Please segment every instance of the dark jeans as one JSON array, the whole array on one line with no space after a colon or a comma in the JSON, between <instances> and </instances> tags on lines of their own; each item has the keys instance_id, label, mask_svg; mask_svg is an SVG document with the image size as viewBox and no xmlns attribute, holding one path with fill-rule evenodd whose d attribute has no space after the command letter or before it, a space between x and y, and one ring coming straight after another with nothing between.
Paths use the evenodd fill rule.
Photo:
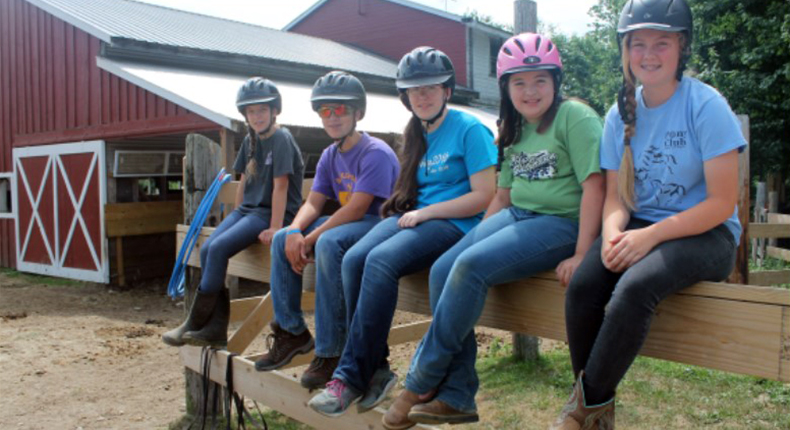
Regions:
<instances>
[{"instance_id":1,"label":"dark jeans","mask_svg":"<svg viewBox=\"0 0 790 430\"><path fill-rule=\"evenodd\" d=\"M584 384L587 403L591 405L602 403L613 397L617 386L635 359L647 336L653 314L660 301L672 294L701 281L721 281L730 274L734 266L736 246L733 236L723 224L700 235L682 238L661 243L640 261L622 273L614 273L605 268L601 259L601 237L594 243L575 273L566 293L566 326L574 374L585 371ZM652 223L633 218L625 229L644 228Z\"/></svg>"},{"instance_id":2,"label":"dark jeans","mask_svg":"<svg viewBox=\"0 0 790 430\"><path fill-rule=\"evenodd\" d=\"M230 258L254 243L258 242L258 235L264 230L268 228L268 222L253 214L243 215L235 209L229 216L224 219L202 246L200 250L200 257L202 273L199 289L208 293L220 291L224 288L228 262Z\"/></svg>"}]
</instances>

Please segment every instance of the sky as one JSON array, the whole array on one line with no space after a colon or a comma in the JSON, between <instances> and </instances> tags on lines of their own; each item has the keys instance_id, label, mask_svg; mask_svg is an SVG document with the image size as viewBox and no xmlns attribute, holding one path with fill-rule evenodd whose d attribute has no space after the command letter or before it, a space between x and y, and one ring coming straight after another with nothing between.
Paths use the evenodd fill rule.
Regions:
<instances>
[{"instance_id":1,"label":"sky","mask_svg":"<svg viewBox=\"0 0 790 430\"><path fill-rule=\"evenodd\" d=\"M317 0L196 0L138 0L168 7L280 29L286 25L311 6L317 2ZM591 7L596 4L598 0L537 0L539 22L554 25L558 31L567 34L582 34L589 30L588 26L591 22L588 12ZM494 22L513 25L513 0L412 0L412 1L460 15L476 9L480 14L491 16Z\"/></svg>"}]
</instances>

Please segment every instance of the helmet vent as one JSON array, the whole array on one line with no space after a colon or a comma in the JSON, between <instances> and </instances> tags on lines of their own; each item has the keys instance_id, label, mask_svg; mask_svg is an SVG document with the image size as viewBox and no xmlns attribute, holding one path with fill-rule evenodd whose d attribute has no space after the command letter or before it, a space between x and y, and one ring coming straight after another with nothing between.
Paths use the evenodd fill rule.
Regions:
<instances>
[{"instance_id":1,"label":"helmet vent","mask_svg":"<svg viewBox=\"0 0 790 430\"><path fill-rule=\"evenodd\" d=\"M551 51L553 49L553 45L550 41L547 46L547 51Z\"/></svg>"},{"instance_id":2,"label":"helmet vent","mask_svg":"<svg viewBox=\"0 0 790 430\"><path fill-rule=\"evenodd\" d=\"M540 47L542 39L540 37L536 37L535 42L535 51L538 51Z\"/></svg>"},{"instance_id":3,"label":"helmet vent","mask_svg":"<svg viewBox=\"0 0 790 430\"><path fill-rule=\"evenodd\" d=\"M511 51L507 48L506 47L502 49L505 54L507 54L507 55L512 57L513 55Z\"/></svg>"},{"instance_id":4,"label":"helmet vent","mask_svg":"<svg viewBox=\"0 0 790 430\"><path fill-rule=\"evenodd\" d=\"M515 43L522 52L524 52L526 51L523 45L520 40L516 39L514 41Z\"/></svg>"}]
</instances>

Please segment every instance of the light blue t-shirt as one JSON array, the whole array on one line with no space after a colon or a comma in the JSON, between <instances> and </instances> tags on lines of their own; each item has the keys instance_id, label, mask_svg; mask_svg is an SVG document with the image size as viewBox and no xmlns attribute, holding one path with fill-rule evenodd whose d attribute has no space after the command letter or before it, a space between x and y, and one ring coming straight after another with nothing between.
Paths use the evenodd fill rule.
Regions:
<instances>
[{"instance_id":1,"label":"light blue t-shirt","mask_svg":"<svg viewBox=\"0 0 790 430\"><path fill-rule=\"evenodd\" d=\"M739 122L725 99L716 89L693 78L683 77L672 97L662 105L649 109L644 105L641 86L636 90L637 108L636 135L631 141L634 160L636 208L631 216L653 222L657 222L695 206L706 198L707 194L703 163L735 149L742 150L746 145ZM606 118L601 147L601 168L618 171L624 149L624 125L616 105L609 110ZM724 223L738 243L742 230L737 214L737 207L733 207L733 215Z\"/></svg>"},{"instance_id":2,"label":"light blue t-shirt","mask_svg":"<svg viewBox=\"0 0 790 430\"><path fill-rule=\"evenodd\" d=\"M470 176L486 168L497 165L497 150L493 142L493 133L473 116L456 110L449 110L439 128L427 134L427 150L418 168L417 175L418 192L417 199L417 209L459 197L471 191ZM468 218L448 219L465 234L475 226L482 218L483 212Z\"/></svg>"}]
</instances>

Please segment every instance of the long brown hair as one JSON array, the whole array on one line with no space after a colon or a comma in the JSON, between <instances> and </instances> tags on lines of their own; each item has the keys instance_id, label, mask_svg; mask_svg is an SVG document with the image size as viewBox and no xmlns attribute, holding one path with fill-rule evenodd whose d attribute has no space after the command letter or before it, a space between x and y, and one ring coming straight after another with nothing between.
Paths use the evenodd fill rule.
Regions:
<instances>
[{"instance_id":1,"label":"long brown hair","mask_svg":"<svg viewBox=\"0 0 790 430\"><path fill-rule=\"evenodd\" d=\"M506 75L500 82L500 118L498 122L498 135L496 141L499 153L499 163L504 162L504 152L505 148L518 142L521 138L521 132L523 128L524 118L515 108L510 97L508 88L509 80L512 75ZM542 134L550 127L554 120L561 104L566 100L561 94L560 87L561 80L557 75L558 71L550 71L554 84L554 98L551 105L541 118L536 131L538 134Z\"/></svg>"},{"instance_id":2,"label":"long brown hair","mask_svg":"<svg viewBox=\"0 0 790 430\"><path fill-rule=\"evenodd\" d=\"M257 165L256 156L258 135L249 123L247 124L248 132L248 145L247 152L248 162L245 168L244 174L247 182L251 182L257 174Z\"/></svg>"},{"instance_id":3,"label":"long brown hair","mask_svg":"<svg viewBox=\"0 0 790 430\"><path fill-rule=\"evenodd\" d=\"M622 48L621 57L623 76L623 82L618 99L618 105L624 124L624 150L617 176L618 184L618 194L623 204L631 211L636 210L635 193L635 178L633 154L631 146L631 139L636 135L636 79L630 66L629 53L632 33L627 33L622 40ZM687 36L683 33L678 33L680 59L676 79L681 80L684 64L683 56L687 48Z\"/></svg>"},{"instance_id":4,"label":"long brown hair","mask_svg":"<svg viewBox=\"0 0 790 430\"><path fill-rule=\"evenodd\" d=\"M399 156L401 168L400 173L396 181L392 195L383 203L380 210L383 217L404 213L416 208L417 201L417 171L421 161L427 150L427 142L421 120L414 114L407 124L403 134L404 140ZM403 93L402 97L407 96Z\"/></svg>"}]
</instances>

